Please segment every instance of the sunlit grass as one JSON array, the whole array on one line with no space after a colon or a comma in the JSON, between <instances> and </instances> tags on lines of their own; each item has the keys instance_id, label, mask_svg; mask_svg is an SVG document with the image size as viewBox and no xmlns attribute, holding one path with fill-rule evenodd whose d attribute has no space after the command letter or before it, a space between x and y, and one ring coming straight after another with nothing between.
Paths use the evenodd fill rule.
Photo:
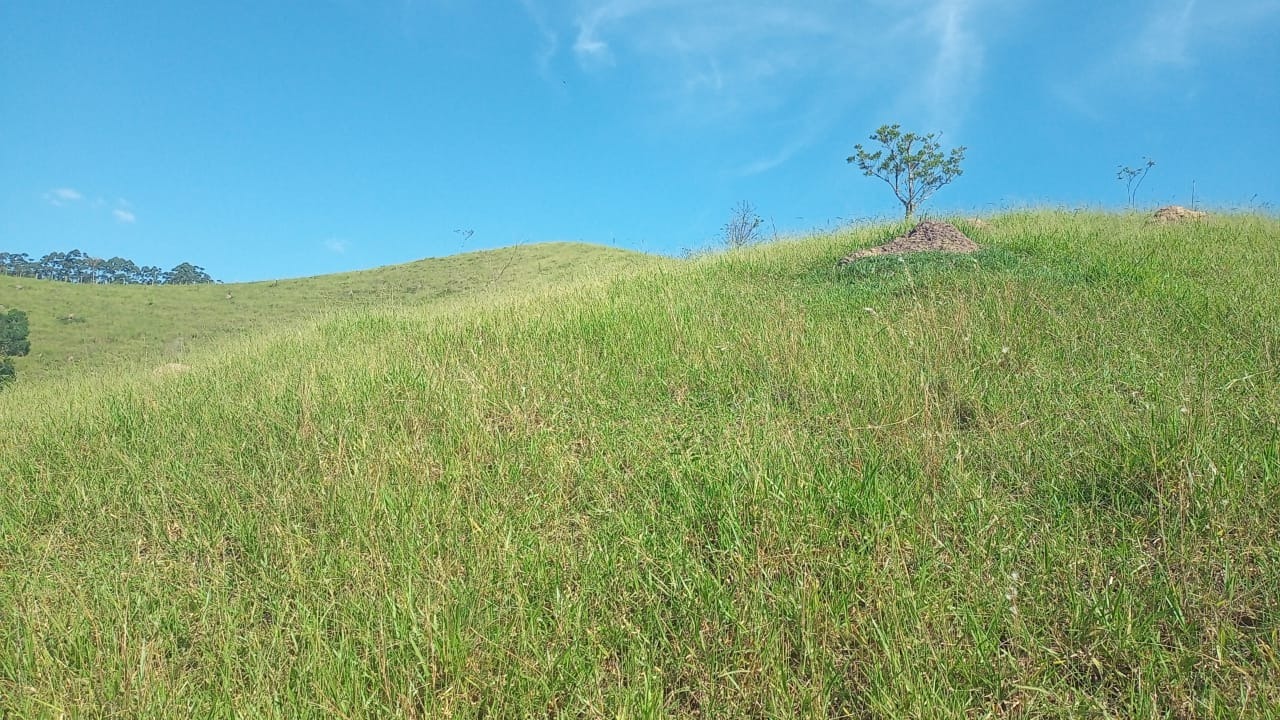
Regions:
<instances>
[{"instance_id":1,"label":"sunlit grass","mask_svg":"<svg viewBox=\"0 0 1280 720\"><path fill-rule=\"evenodd\" d=\"M1102 214L1023 213L1001 216L970 232L986 249L976 255L881 258L838 272L835 258L886 239L883 227L792 241L603 280L414 308L360 308L193 359L184 374L26 384L0 398L0 716L467 717L1267 717L1280 702L1280 451L1280 227L1271 219L1232 217L1168 227Z\"/></svg>"},{"instance_id":2,"label":"sunlit grass","mask_svg":"<svg viewBox=\"0 0 1280 720\"><path fill-rule=\"evenodd\" d=\"M661 262L656 256L579 243L546 243L464 254L356 272L278 281L187 286L83 285L0 275L0 311L12 306L28 313L31 329L31 355L16 360L19 377L24 382L107 371L127 372L173 364L186 364L191 354L217 347L229 339L236 340L343 310L429 305L448 298L499 294L554 285L576 279L605 276Z\"/></svg>"}]
</instances>

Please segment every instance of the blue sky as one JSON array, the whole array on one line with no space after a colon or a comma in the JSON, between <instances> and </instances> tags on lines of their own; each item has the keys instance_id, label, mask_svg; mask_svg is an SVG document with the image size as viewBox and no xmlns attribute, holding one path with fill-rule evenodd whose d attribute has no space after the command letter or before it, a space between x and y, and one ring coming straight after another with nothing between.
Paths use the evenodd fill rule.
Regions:
<instances>
[{"instance_id":1,"label":"blue sky","mask_svg":"<svg viewBox=\"0 0 1280 720\"><path fill-rule=\"evenodd\" d=\"M35 254L72 249L167 267L188 260L226 281L319 274L520 243L575 239L671 254L712 242L737 201L748 200L781 234L901 212L889 189L844 161L878 125L895 121L916 132L942 132L944 145L968 145L964 176L938 193L925 210L979 212L1036 204L1118 208L1126 199L1115 169L1152 157L1157 163L1138 195L1139 204L1190 204L1193 181L1198 203L1225 208L1273 207L1280 199L1280 0L1124 0L1086 3L1024 0L296 0L151 1L0 0L0 250Z\"/></svg>"}]
</instances>

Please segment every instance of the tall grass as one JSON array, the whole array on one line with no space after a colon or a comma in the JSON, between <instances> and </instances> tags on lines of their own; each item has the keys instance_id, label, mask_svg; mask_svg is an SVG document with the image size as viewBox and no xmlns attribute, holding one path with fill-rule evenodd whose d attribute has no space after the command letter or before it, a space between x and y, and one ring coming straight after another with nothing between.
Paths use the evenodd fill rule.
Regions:
<instances>
[{"instance_id":1,"label":"tall grass","mask_svg":"<svg viewBox=\"0 0 1280 720\"><path fill-rule=\"evenodd\" d=\"M542 243L436 258L362 271L288 280L184 286L85 285L0 275L0 312L12 306L27 312L31 327L31 355L16 360L21 382L108 372L130 372L170 364L185 364L190 357L247 335L299 324L335 312L372 308L389 309L427 305L450 299L525 291L594 276L607 276L661 263L661 258L613 248L577 243Z\"/></svg>"},{"instance_id":2,"label":"tall grass","mask_svg":"<svg viewBox=\"0 0 1280 720\"><path fill-rule=\"evenodd\" d=\"M196 361L184 375L137 377L106 388L71 381L18 388L0 401L0 715L349 717L604 716L633 717L1268 717L1280 703L1280 538L1280 280L1280 229L1273 220L1241 216L1171 227L1101 214L1026 213L1002 216L970 233L987 249L976 255L875 259L840 272L832 266L850 247L883 241L881 228L764 246L616 279L427 309L360 309Z\"/></svg>"}]
</instances>

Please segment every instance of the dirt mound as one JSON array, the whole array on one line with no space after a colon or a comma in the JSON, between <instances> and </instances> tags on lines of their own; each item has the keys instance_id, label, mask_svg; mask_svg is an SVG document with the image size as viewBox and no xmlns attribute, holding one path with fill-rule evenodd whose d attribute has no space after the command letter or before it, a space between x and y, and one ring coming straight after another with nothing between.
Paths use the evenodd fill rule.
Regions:
<instances>
[{"instance_id":1,"label":"dirt mound","mask_svg":"<svg viewBox=\"0 0 1280 720\"><path fill-rule=\"evenodd\" d=\"M1205 218L1207 216L1207 212L1191 210L1181 206L1174 205L1161 208L1155 212L1153 219L1164 222L1175 222L1184 220Z\"/></svg>"},{"instance_id":2,"label":"dirt mound","mask_svg":"<svg viewBox=\"0 0 1280 720\"><path fill-rule=\"evenodd\" d=\"M920 252L938 252L971 253L980 250L979 246L951 223L936 221L923 221L915 226L910 232L879 246L855 251L841 259L837 265L843 266L864 258L890 254L902 254Z\"/></svg>"}]
</instances>

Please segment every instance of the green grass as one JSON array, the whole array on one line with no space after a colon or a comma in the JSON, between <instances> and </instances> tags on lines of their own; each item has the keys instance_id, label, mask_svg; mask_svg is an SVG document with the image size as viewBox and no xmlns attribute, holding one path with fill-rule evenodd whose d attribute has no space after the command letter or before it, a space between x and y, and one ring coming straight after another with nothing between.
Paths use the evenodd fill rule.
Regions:
<instances>
[{"instance_id":1,"label":"green grass","mask_svg":"<svg viewBox=\"0 0 1280 720\"><path fill-rule=\"evenodd\" d=\"M546 243L464 254L365 271L289 280L192 286L92 286L0 276L0 311L14 306L29 313L32 353L14 362L23 381L108 370L129 372L141 364L152 368L169 363L185 363L191 353L219 346L222 341L290 325L328 313L355 308L415 306L455 296L498 293L546 286L578 278L599 276L660 262L656 257L606 247L577 243Z\"/></svg>"},{"instance_id":2,"label":"green grass","mask_svg":"<svg viewBox=\"0 0 1280 720\"><path fill-rule=\"evenodd\" d=\"M1162 227L1133 216L1019 212L972 229L980 254L878 259L838 272L835 258L893 234L886 227L808 238L600 279L422 305L360 308L193 358L189 373L23 383L0 397L0 717L475 717L1224 718L1276 716L1280 682L1280 223L1247 215Z\"/></svg>"}]
</instances>

